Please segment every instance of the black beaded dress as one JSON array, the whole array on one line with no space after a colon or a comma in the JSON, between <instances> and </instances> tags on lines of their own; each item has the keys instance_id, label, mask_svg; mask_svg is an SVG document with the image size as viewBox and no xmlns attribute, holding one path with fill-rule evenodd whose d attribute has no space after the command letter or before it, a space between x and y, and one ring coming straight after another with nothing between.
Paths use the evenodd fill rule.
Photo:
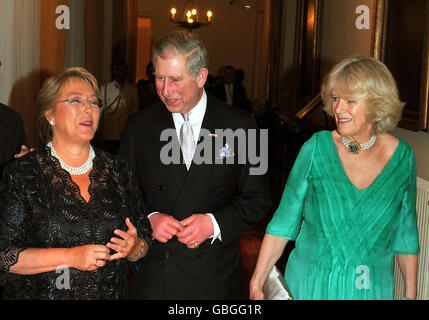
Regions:
<instances>
[{"instance_id":1,"label":"black beaded dress","mask_svg":"<svg viewBox=\"0 0 429 320\"><path fill-rule=\"evenodd\" d=\"M139 237L151 243L151 230L143 200L134 175L130 170L126 162L101 150L96 149L90 179L89 193L91 197L88 203L84 200L77 185L72 181L69 173L61 168L57 159L51 156L49 148L45 147L18 159L5 168L0 196L0 285L4 285L3 299L126 299L128 295L128 285L127 281L129 264L138 269L142 269L142 259L132 264L126 259L107 261L106 265L94 271L83 271L73 268L66 268L34 275L19 275L8 272L17 261L20 252L28 248L70 248L76 246L91 244L106 244L113 237L118 237L112 232L116 229L127 231L124 218L128 217L137 229Z\"/></svg>"}]
</instances>

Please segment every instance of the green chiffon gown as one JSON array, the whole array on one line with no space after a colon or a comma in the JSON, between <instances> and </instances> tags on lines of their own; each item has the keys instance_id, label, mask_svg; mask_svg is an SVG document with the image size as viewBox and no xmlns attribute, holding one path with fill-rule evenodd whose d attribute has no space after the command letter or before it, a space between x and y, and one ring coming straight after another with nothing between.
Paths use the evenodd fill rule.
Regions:
<instances>
[{"instance_id":1,"label":"green chiffon gown","mask_svg":"<svg viewBox=\"0 0 429 320\"><path fill-rule=\"evenodd\" d=\"M394 255L418 255L419 247L415 204L416 198L416 172L414 154L411 148L404 142L400 140L396 150L383 170L368 188L360 190L351 183L343 169L331 131L322 131L315 134L303 146L290 173L280 204L266 230L268 234L289 239L296 242L286 265L285 280L294 299L393 299L393 277Z\"/></svg>"}]
</instances>

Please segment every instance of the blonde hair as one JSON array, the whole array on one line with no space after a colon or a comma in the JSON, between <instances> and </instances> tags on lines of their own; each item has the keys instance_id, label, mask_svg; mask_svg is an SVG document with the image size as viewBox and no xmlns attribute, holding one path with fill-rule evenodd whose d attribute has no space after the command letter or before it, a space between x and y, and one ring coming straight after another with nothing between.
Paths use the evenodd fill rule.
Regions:
<instances>
[{"instance_id":1,"label":"blonde hair","mask_svg":"<svg viewBox=\"0 0 429 320\"><path fill-rule=\"evenodd\" d=\"M89 72L85 69L80 67L73 67L65 70L60 74L52 76L45 80L41 88L38 93L37 102L36 119L40 136L42 143L46 143L52 140L52 129L45 116L45 113L50 111L54 113L57 101L61 91L68 81L73 79L82 80L89 84L94 91L96 96L98 96L99 87L96 78Z\"/></svg>"},{"instance_id":2,"label":"blonde hair","mask_svg":"<svg viewBox=\"0 0 429 320\"><path fill-rule=\"evenodd\" d=\"M385 65L380 61L371 57L352 57L344 60L335 65L325 78L322 85L321 94L324 106L323 109L328 115L333 116L332 105L332 91L337 90L343 92L357 100L364 100L368 106L368 116L374 123L375 134L382 134L395 128L402 117L402 113L405 103L400 101L396 83L391 73Z\"/></svg>"}]
</instances>

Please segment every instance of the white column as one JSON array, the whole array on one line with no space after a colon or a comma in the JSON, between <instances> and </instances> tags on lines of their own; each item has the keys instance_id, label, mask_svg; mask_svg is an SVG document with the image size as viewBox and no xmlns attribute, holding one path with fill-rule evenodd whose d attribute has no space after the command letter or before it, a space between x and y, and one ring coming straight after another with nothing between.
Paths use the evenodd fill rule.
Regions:
<instances>
[{"instance_id":1,"label":"white column","mask_svg":"<svg viewBox=\"0 0 429 320\"><path fill-rule=\"evenodd\" d=\"M65 68L72 67L85 67L85 6L86 0L68 0L68 4L70 11L70 28L67 32L66 44L65 61Z\"/></svg>"},{"instance_id":2,"label":"white column","mask_svg":"<svg viewBox=\"0 0 429 320\"><path fill-rule=\"evenodd\" d=\"M11 79L13 67L11 65L11 59L12 55L11 48L13 36L13 28L12 24L13 18L12 14L13 10L13 0L0 0L0 37L2 44L0 47L0 60L1 64L0 69L0 102L7 104L9 97L9 92L11 89L13 83Z\"/></svg>"}]
</instances>

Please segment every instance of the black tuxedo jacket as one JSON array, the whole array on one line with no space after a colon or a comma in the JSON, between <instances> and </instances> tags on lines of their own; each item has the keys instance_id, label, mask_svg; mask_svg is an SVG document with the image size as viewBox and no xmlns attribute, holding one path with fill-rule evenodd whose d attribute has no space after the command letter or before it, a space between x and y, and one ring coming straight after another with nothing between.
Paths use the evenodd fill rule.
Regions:
<instances>
[{"instance_id":1,"label":"black tuxedo jacket","mask_svg":"<svg viewBox=\"0 0 429 320\"><path fill-rule=\"evenodd\" d=\"M212 213L220 226L222 241L209 239L203 243L196 249L189 249L174 237L167 243L154 242L143 262L142 273L134 276L131 287L132 298L153 299L239 299L242 291L241 275L240 233L260 220L269 210L271 206L268 182L265 175L249 175L249 163L239 165L237 160L232 164L205 163L198 165L193 163L187 172L185 164L174 164L164 165L160 159L161 148L168 142L160 141L161 131L175 128L171 113L161 103L147 108L129 118L122 136L119 154L126 159L136 171L149 213L155 211L171 215L180 221L194 213ZM233 108L209 96L202 127L213 133L217 129L256 129L256 123L251 115L237 108ZM234 147L234 153L236 157L240 147L237 143ZM217 139L214 137L200 137L199 143L204 139ZM213 158L219 153L213 150Z\"/></svg>"},{"instance_id":2,"label":"black tuxedo jacket","mask_svg":"<svg viewBox=\"0 0 429 320\"><path fill-rule=\"evenodd\" d=\"M20 151L21 145L26 144L25 133L23 127L22 120L19 114L14 111L10 108L0 103L0 180L1 178L1 173L3 168L6 163L14 159L14 155Z\"/></svg>"}]
</instances>

